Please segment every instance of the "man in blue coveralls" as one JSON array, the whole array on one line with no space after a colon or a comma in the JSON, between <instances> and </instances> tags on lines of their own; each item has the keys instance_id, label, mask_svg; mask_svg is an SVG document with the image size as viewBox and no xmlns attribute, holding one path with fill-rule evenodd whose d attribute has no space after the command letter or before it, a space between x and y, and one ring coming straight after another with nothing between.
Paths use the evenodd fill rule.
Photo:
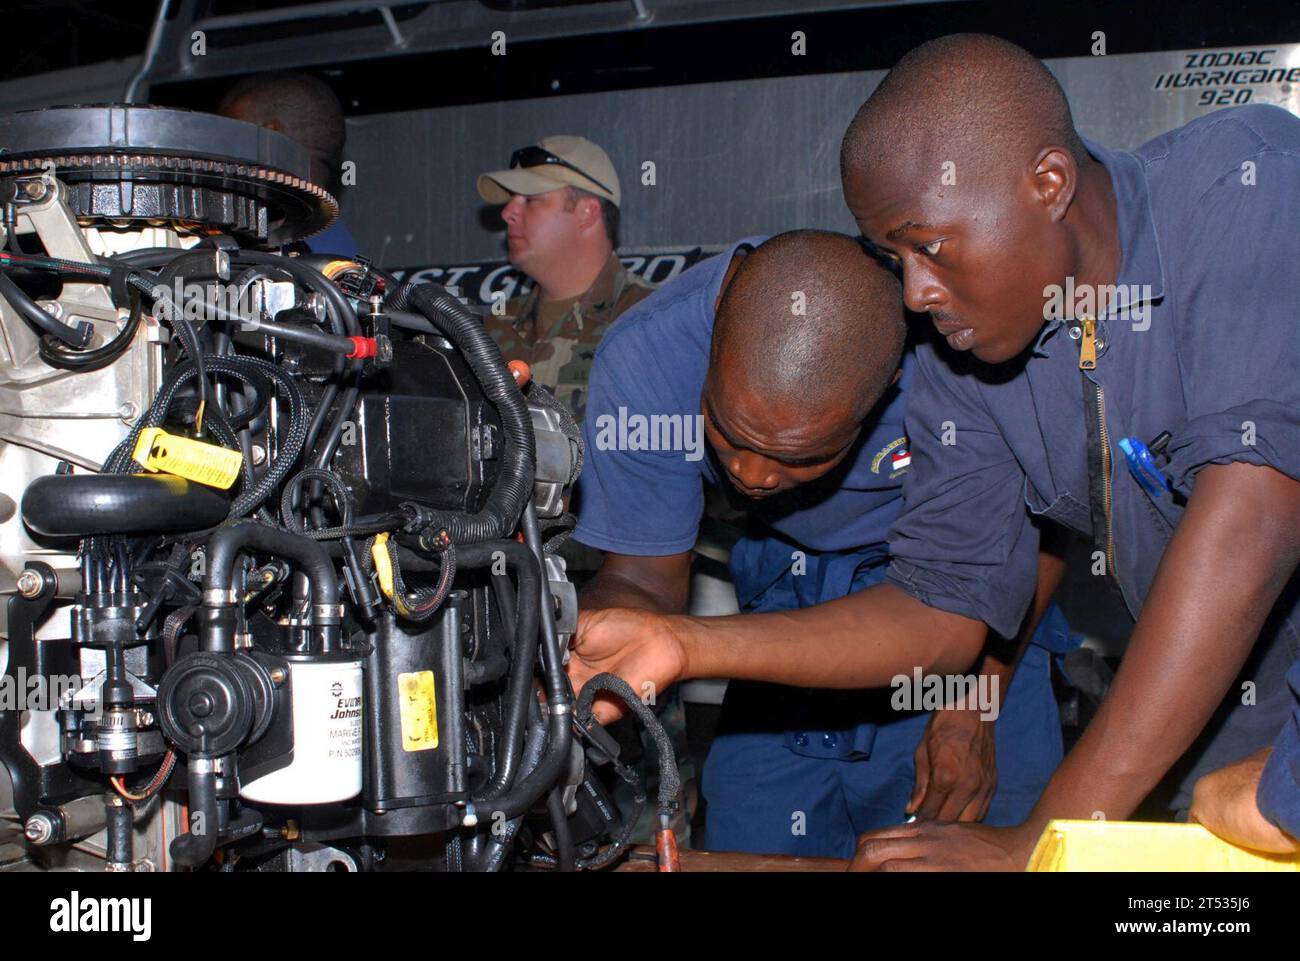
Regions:
<instances>
[{"instance_id":1,"label":"man in blue coveralls","mask_svg":"<svg viewBox=\"0 0 1300 961\"><path fill-rule=\"evenodd\" d=\"M1136 622L1124 660L1100 709L1022 826L922 823L875 830L860 839L854 866L865 869L1022 869L1049 818L1127 818L1164 779L1171 811L1186 811L1196 778L1261 751L1276 739L1293 706L1284 678L1298 651L1300 527L1300 275L1293 265L1295 226L1300 220L1300 120L1265 104L1226 109L1195 120L1129 153L1081 140L1059 85L1038 59L1003 39L961 34L926 43L903 58L862 107L845 136L841 157L846 201L865 237L901 264L906 306L929 313L940 336L919 347L906 414L914 464L890 538L891 566L886 583L821 608L702 630L683 620L606 610L584 618L575 641L576 670L614 669L634 683L697 676L757 677L816 687L831 677L869 687L887 684L902 657L924 658L939 671L972 663L987 627L1004 632L1019 624L1033 592L1038 536L1024 508L1092 537L1095 580L1117 588Z\"/></svg>"},{"instance_id":2,"label":"man in blue coveralls","mask_svg":"<svg viewBox=\"0 0 1300 961\"><path fill-rule=\"evenodd\" d=\"M887 569L886 532L901 508L900 489L910 461L902 411L912 369L897 278L850 237L798 230L769 239L751 237L682 275L626 313L607 333L596 354L583 429L587 455L578 490L576 539L607 553L603 566L581 595L583 609L621 607L665 614L686 610L691 552L704 508L703 484L726 488L753 520L753 530L733 547L730 566L742 610L753 612L807 608L880 583ZM1062 755L1060 728L1049 681L1049 651L1069 643L1063 620L1054 607L1015 669L1018 640L1034 632L1032 623L1010 629L1010 653L990 653L980 670L999 681L993 702L963 710L899 711L890 692L804 691L764 684L732 683L704 770L705 844L708 849L848 857L861 830L899 822L907 808L926 818L1017 823L1027 814ZM1060 576L1060 562L1047 559L1041 602L1028 620L1038 622ZM599 712L606 721L615 713L608 703Z\"/></svg>"}]
</instances>

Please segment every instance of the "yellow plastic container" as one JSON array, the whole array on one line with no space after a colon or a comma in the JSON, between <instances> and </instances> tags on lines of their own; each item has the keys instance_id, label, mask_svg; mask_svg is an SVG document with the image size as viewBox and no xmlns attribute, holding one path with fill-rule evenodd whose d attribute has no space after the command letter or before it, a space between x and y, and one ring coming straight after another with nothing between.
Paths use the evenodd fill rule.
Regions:
<instances>
[{"instance_id":1,"label":"yellow plastic container","mask_svg":"<svg viewBox=\"0 0 1300 961\"><path fill-rule=\"evenodd\" d=\"M1141 871L1194 872L1207 871L1300 871L1300 854L1273 855L1250 851L1221 840L1199 824L1132 822L1111 822L1100 820L1056 820L1049 822L1030 859L1027 871L1036 872Z\"/></svg>"}]
</instances>

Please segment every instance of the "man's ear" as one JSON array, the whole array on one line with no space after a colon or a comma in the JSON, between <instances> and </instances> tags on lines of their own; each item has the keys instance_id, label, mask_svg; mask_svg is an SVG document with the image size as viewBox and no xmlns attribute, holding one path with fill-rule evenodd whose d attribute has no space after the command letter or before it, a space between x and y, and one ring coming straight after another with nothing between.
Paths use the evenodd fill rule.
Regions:
<instances>
[{"instance_id":1,"label":"man's ear","mask_svg":"<svg viewBox=\"0 0 1300 961\"><path fill-rule=\"evenodd\" d=\"M749 252L750 248L742 245L736 249L726 271L721 285L713 306L714 314L716 315L723 297L743 259Z\"/></svg>"},{"instance_id":2,"label":"man's ear","mask_svg":"<svg viewBox=\"0 0 1300 961\"><path fill-rule=\"evenodd\" d=\"M1034 193L1037 201L1054 221L1064 220L1077 189L1079 173L1075 159L1064 149L1057 147L1044 148L1037 158L1032 171Z\"/></svg>"},{"instance_id":3,"label":"man's ear","mask_svg":"<svg viewBox=\"0 0 1300 961\"><path fill-rule=\"evenodd\" d=\"M601 226L602 222L601 206L599 200L593 197L581 197L577 205L576 213L579 225L583 230L593 226Z\"/></svg>"}]
</instances>

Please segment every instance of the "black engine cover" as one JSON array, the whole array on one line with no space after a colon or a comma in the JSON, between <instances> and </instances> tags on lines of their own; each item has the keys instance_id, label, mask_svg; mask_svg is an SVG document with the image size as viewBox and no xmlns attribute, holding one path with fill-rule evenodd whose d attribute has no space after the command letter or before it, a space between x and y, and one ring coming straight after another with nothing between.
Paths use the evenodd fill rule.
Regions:
<instances>
[{"instance_id":1,"label":"black engine cover","mask_svg":"<svg viewBox=\"0 0 1300 961\"><path fill-rule=\"evenodd\" d=\"M406 500L436 509L475 512L481 509L499 473L499 450L502 440L501 422L462 357L442 338L423 335L406 338L395 335L392 363L380 375L368 378L360 400L355 444L342 443L334 466L351 481L358 498L358 515L390 511Z\"/></svg>"}]
</instances>

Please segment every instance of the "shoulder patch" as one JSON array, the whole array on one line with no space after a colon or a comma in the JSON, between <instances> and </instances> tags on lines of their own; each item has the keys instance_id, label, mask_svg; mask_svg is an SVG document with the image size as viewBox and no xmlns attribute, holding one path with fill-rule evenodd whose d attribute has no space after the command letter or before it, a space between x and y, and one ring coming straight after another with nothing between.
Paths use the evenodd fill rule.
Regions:
<instances>
[{"instance_id":1,"label":"shoulder patch","mask_svg":"<svg viewBox=\"0 0 1300 961\"><path fill-rule=\"evenodd\" d=\"M888 475L891 479L900 475L910 467L911 456L907 437L903 436L892 441L874 455L871 464L872 474L880 474L883 467L887 467Z\"/></svg>"}]
</instances>

